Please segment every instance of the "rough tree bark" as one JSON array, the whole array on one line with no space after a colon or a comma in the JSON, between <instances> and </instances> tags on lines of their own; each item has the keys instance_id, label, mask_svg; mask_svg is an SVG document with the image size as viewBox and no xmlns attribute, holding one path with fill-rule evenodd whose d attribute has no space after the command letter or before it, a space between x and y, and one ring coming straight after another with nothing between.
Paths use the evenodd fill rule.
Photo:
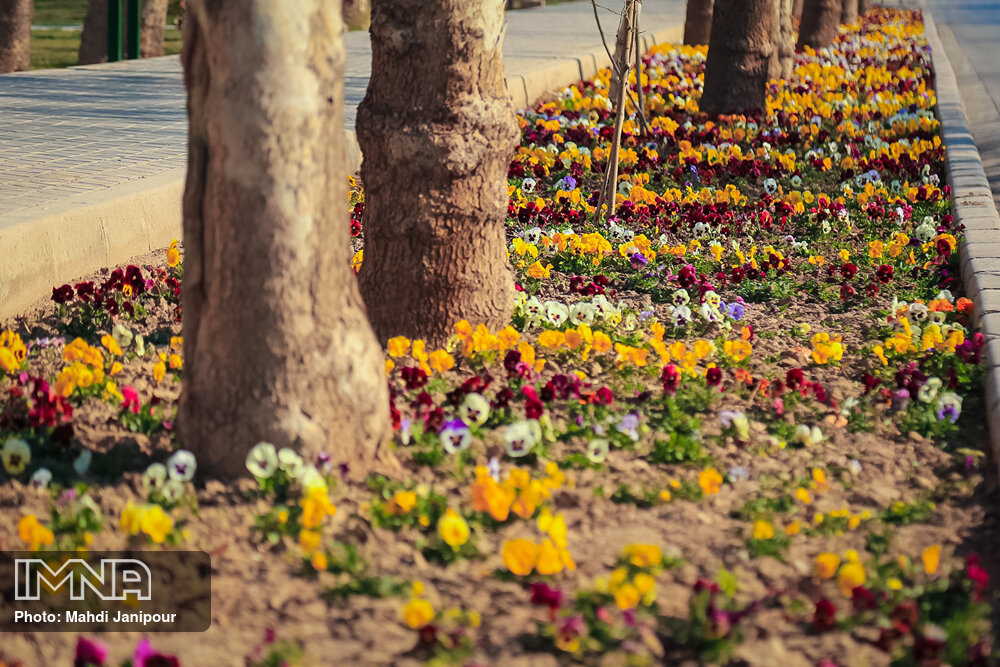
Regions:
<instances>
[{"instance_id":1,"label":"rough tree bark","mask_svg":"<svg viewBox=\"0 0 1000 667\"><path fill-rule=\"evenodd\" d=\"M140 57L145 58L162 56L164 52L164 35L167 17L168 0L144 0L142 9L140 37Z\"/></svg>"},{"instance_id":2,"label":"rough tree bark","mask_svg":"<svg viewBox=\"0 0 1000 667\"><path fill-rule=\"evenodd\" d=\"M769 79L787 79L791 77L794 68L795 48L795 36L794 21L792 13L792 0L778 0L778 11L775 15L775 21L774 34L776 42L770 59L768 75Z\"/></svg>"},{"instance_id":3,"label":"rough tree bark","mask_svg":"<svg viewBox=\"0 0 1000 667\"><path fill-rule=\"evenodd\" d=\"M108 0L89 0L88 9L85 17L78 55L78 64L84 65L107 62L107 42Z\"/></svg>"},{"instance_id":4,"label":"rough tree bark","mask_svg":"<svg viewBox=\"0 0 1000 667\"><path fill-rule=\"evenodd\" d=\"M711 115L740 113L755 110L763 110L766 106L766 90L769 64L775 43L774 28L777 21L777 0L716 0L704 78L704 92L699 105L701 111Z\"/></svg>"},{"instance_id":5,"label":"rough tree bark","mask_svg":"<svg viewBox=\"0 0 1000 667\"><path fill-rule=\"evenodd\" d=\"M33 0L0 0L0 73L28 70L30 66L30 32L33 14Z\"/></svg>"},{"instance_id":6,"label":"rough tree bark","mask_svg":"<svg viewBox=\"0 0 1000 667\"><path fill-rule=\"evenodd\" d=\"M805 0L796 48L801 49L806 46L818 49L830 46L833 42L840 24L841 10L841 0Z\"/></svg>"},{"instance_id":7,"label":"rough tree bark","mask_svg":"<svg viewBox=\"0 0 1000 667\"><path fill-rule=\"evenodd\" d=\"M185 271L182 300L185 365L179 416L179 435L207 472L225 477L245 474L244 461L249 449L261 440L295 448L309 460L323 450L360 472L385 455L379 446L389 434L388 396L382 353L370 328L351 268L347 210L343 77L345 61L340 0L188 0L182 61L188 97L188 169L183 202Z\"/></svg>"},{"instance_id":8,"label":"rough tree bark","mask_svg":"<svg viewBox=\"0 0 1000 667\"><path fill-rule=\"evenodd\" d=\"M684 31L684 45L703 45L708 44L712 26L713 8L713 0L688 0L687 4Z\"/></svg>"},{"instance_id":9,"label":"rough tree bark","mask_svg":"<svg viewBox=\"0 0 1000 667\"><path fill-rule=\"evenodd\" d=\"M506 256L504 222L507 204L506 173L519 135L502 64L503 0L374 0L371 26L372 72L365 98L358 108L356 132L364 158L360 174L365 188L364 257L358 278L373 327L381 342L398 334L439 343L453 333L453 325L462 319L496 328L508 325L514 297L513 275Z\"/></svg>"},{"instance_id":10,"label":"rough tree bark","mask_svg":"<svg viewBox=\"0 0 1000 667\"><path fill-rule=\"evenodd\" d=\"M795 22L800 21L802 16L803 10L804 0L793 0L792 16Z\"/></svg>"},{"instance_id":11,"label":"rough tree bark","mask_svg":"<svg viewBox=\"0 0 1000 667\"><path fill-rule=\"evenodd\" d=\"M840 20L840 24L851 25L857 22L859 11L859 4L858 0L842 0L842 4Z\"/></svg>"}]
</instances>

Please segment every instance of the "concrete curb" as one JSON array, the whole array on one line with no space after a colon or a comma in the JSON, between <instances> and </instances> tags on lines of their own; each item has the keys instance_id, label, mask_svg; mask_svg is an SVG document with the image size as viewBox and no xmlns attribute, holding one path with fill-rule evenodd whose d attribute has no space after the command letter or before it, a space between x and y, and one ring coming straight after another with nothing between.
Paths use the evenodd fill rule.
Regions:
<instances>
[{"instance_id":1,"label":"concrete curb","mask_svg":"<svg viewBox=\"0 0 1000 667\"><path fill-rule=\"evenodd\" d=\"M523 109L531 106L546 94L571 84L595 76L600 69L610 67L611 61L604 47L592 50L569 54L555 60L550 56L525 54L505 56L505 62L509 62L518 72L508 74L508 85L516 109ZM643 29L639 38L644 52L658 44L681 41L683 36L683 25L670 25Z\"/></svg>"},{"instance_id":2,"label":"concrete curb","mask_svg":"<svg viewBox=\"0 0 1000 667\"><path fill-rule=\"evenodd\" d=\"M33 218L6 223L0 230L0 317L11 317L27 309L37 300L50 294L52 288L103 268L125 262L134 257L168 245L173 238L179 238L181 226L181 198L183 190L184 169L176 169L164 174L134 181L126 185L94 192L54 205L32 209Z\"/></svg>"},{"instance_id":3,"label":"concrete curb","mask_svg":"<svg viewBox=\"0 0 1000 667\"><path fill-rule=\"evenodd\" d=\"M986 371L985 400L994 459L1000 462L1000 219L959 91L955 72L946 54L930 13L924 10L925 31L931 50L935 70L938 114L942 127L942 138L946 149L948 181L952 188L953 213L957 221L966 227L965 237L960 247L963 279L966 294L975 302L975 320L988 342L982 363Z\"/></svg>"},{"instance_id":4,"label":"concrete curb","mask_svg":"<svg viewBox=\"0 0 1000 667\"><path fill-rule=\"evenodd\" d=\"M181 202L185 170L179 169L105 190L96 190L78 198L67 199L55 205L30 210L31 218L4 220L0 226L0 318L13 318L50 294L53 287L168 245L172 239L182 237ZM546 94L595 75L599 69L610 66L610 59L603 48L566 54L558 59L549 55L522 53L505 57L509 86L516 109L528 108ZM682 26L654 24L644 30L640 40L644 51L658 43L681 41ZM347 138L349 166L352 172L360 167L361 155L354 132L348 128Z\"/></svg>"}]
</instances>

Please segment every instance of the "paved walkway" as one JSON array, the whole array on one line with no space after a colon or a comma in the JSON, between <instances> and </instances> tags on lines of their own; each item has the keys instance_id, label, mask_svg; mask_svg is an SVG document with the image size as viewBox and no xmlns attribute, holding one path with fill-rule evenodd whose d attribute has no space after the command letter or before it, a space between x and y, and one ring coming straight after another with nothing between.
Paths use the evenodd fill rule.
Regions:
<instances>
[{"instance_id":1,"label":"paved walkway","mask_svg":"<svg viewBox=\"0 0 1000 667\"><path fill-rule=\"evenodd\" d=\"M186 134L185 98L178 56L105 65L30 72L0 76L0 226L31 219L38 208L59 203L72 203L83 195L183 169L185 164ZM570 80L557 80L549 70L554 62L565 61L571 73L581 65L566 56L586 55L601 47L590 2L572 2L538 9L509 12L505 48L505 63L515 101L526 105L532 77L549 76L552 86L565 86ZM347 33L348 68L345 88L348 126L353 129L356 107L363 97L370 72L370 46L367 32ZM684 0L645 0L643 25L658 30L681 24ZM617 17L602 9L604 31L613 39ZM601 4L612 6L620 2L605 0Z\"/></svg>"},{"instance_id":2,"label":"paved walkway","mask_svg":"<svg viewBox=\"0 0 1000 667\"><path fill-rule=\"evenodd\" d=\"M969 120L998 208L1000 208L1000 3L995 0L909 0L902 5L922 8L932 13L943 45L954 70Z\"/></svg>"},{"instance_id":3,"label":"paved walkway","mask_svg":"<svg viewBox=\"0 0 1000 667\"><path fill-rule=\"evenodd\" d=\"M0 320L22 314L55 286L162 247L181 235L181 199L186 157L185 93L178 56L104 65L0 75ZM580 0L547 7L508 12L504 62L514 105L523 109L547 92L591 76L610 63L595 25L591 2ZM347 66L345 94L349 155L353 169L360 161L353 130L356 107L363 98L370 73L370 46L367 32L346 34ZM644 0L642 20L644 46L680 39L686 0ZM618 16L603 6L600 10L606 35L613 39ZM620 6L622 0L600 0L599 5Z\"/></svg>"}]
</instances>

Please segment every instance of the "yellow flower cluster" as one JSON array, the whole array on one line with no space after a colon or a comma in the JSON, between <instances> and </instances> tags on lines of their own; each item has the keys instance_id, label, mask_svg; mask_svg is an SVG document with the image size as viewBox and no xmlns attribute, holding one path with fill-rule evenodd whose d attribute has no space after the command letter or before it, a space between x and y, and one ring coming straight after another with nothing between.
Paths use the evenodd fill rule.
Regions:
<instances>
[{"instance_id":1,"label":"yellow flower cluster","mask_svg":"<svg viewBox=\"0 0 1000 667\"><path fill-rule=\"evenodd\" d=\"M929 324L922 330L915 330L906 316L899 316L898 320L901 330L894 332L892 336L884 341L884 347L878 346L873 350L885 366L889 364L885 356L885 351L891 351L900 355L915 352L934 350L940 352L954 353L956 347L963 344L965 340L965 332L960 328L940 324L936 322Z\"/></svg>"},{"instance_id":2,"label":"yellow flower cluster","mask_svg":"<svg viewBox=\"0 0 1000 667\"><path fill-rule=\"evenodd\" d=\"M173 530L174 524L173 520L160 505L154 504L137 505L129 500L119 519L119 528L128 535L133 536L144 533L156 544L164 543Z\"/></svg>"},{"instance_id":3,"label":"yellow flower cluster","mask_svg":"<svg viewBox=\"0 0 1000 667\"><path fill-rule=\"evenodd\" d=\"M63 368L56 380L55 391L63 397L69 397L78 388L86 388L103 383L105 378L104 361L101 350L88 344L79 337L64 347L63 358L69 365Z\"/></svg>"},{"instance_id":4,"label":"yellow flower cluster","mask_svg":"<svg viewBox=\"0 0 1000 667\"><path fill-rule=\"evenodd\" d=\"M551 330L545 330L538 337L537 343L545 349L555 351L564 348L574 351L578 351L583 361L587 360L592 351L600 355L612 348L612 342L608 335L600 331L594 332L587 324L580 324L574 329L569 329L565 331Z\"/></svg>"},{"instance_id":5,"label":"yellow flower cluster","mask_svg":"<svg viewBox=\"0 0 1000 667\"><path fill-rule=\"evenodd\" d=\"M529 576L534 570L543 575L557 574L565 569L572 571L576 569L576 565L568 550L567 531L564 517L561 513L553 515L546 508L538 519L538 529L547 535L540 544L523 538L508 540L502 546L501 553L504 564L514 574L520 576Z\"/></svg>"},{"instance_id":6,"label":"yellow flower cluster","mask_svg":"<svg viewBox=\"0 0 1000 667\"><path fill-rule=\"evenodd\" d=\"M321 539L321 528L323 520L328 516L332 516L336 513L337 509L330 499L327 486L321 477L315 476L299 501L302 512L300 520L302 528L299 534L299 544L305 554L310 557L313 568L319 571L325 570L327 566L326 554L319 550Z\"/></svg>"},{"instance_id":7,"label":"yellow flower cluster","mask_svg":"<svg viewBox=\"0 0 1000 667\"><path fill-rule=\"evenodd\" d=\"M827 517L831 519L847 519L847 526L849 530L854 530L858 528L862 522L872 519L872 513L868 510L863 510L857 514L853 514L848 507L835 510L831 510L825 514L819 512L813 516L813 524L817 526L823 524ZM802 501L805 489L799 488L796 493L797 497ZM804 494L808 497L808 491ZM837 531L839 535L841 531Z\"/></svg>"},{"instance_id":8,"label":"yellow flower cluster","mask_svg":"<svg viewBox=\"0 0 1000 667\"><path fill-rule=\"evenodd\" d=\"M417 500L417 495L413 490L397 490L386 506L387 512L392 515L399 516L408 514L416 506Z\"/></svg>"},{"instance_id":9,"label":"yellow flower cluster","mask_svg":"<svg viewBox=\"0 0 1000 667\"><path fill-rule=\"evenodd\" d=\"M411 598L402 609L402 618L405 624L412 629L419 629L429 624L434 620L435 614L434 608L429 601L423 599L424 588L422 582L416 580L412 586Z\"/></svg>"},{"instance_id":10,"label":"yellow flower cluster","mask_svg":"<svg viewBox=\"0 0 1000 667\"><path fill-rule=\"evenodd\" d=\"M438 521L437 530L439 537L455 551L468 541L470 536L470 529L468 524L462 516L454 509L448 508L445 513Z\"/></svg>"},{"instance_id":11,"label":"yellow flower cluster","mask_svg":"<svg viewBox=\"0 0 1000 667\"><path fill-rule=\"evenodd\" d=\"M178 241L177 239L173 239L169 247L166 251L166 261L169 267L176 267L180 262L180 253L177 247Z\"/></svg>"},{"instance_id":12,"label":"yellow flower cluster","mask_svg":"<svg viewBox=\"0 0 1000 667\"><path fill-rule=\"evenodd\" d=\"M333 516L337 509L330 499L325 485L316 485L308 490L299 503L302 509L301 523L303 528L310 529L318 528L327 516Z\"/></svg>"},{"instance_id":13,"label":"yellow flower cluster","mask_svg":"<svg viewBox=\"0 0 1000 667\"><path fill-rule=\"evenodd\" d=\"M435 350L429 353L426 350L426 343L421 339L416 339L412 341L404 336L398 336L387 340L387 351L390 357L399 358L409 354L418 364L420 368L429 374L433 372L443 373L453 368L455 364L455 359L449 352L443 349ZM391 372L396 363L390 359L386 359L386 373Z\"/></svg>"},{"instance_id":14,"label":"yellow flower cluster","mask_svg":"<svg viewBox=\"0 0 1000 667\"><path fill-rule=\"evenodd\" d=\"M476 479L471 486L472 507L475 511L486 512L496 521L505 522L512 511L523 519L530 519L543 502L550 497L552 491L561 487L565 482L565 475L554 461L546 465L546 478L532 479L528 469L512 468L505 480L499 482L492 478L485 466L476 467Z\"/></svg>"},{"instance_id":15,"label":"yellow flower cluster","mask_svg":"<svg viewBox=\"0 0 1000 667\"><path fill-rule=\"evenodd\" d=\"M641 604L648 606L656 600L656 581L655 576L661 568L663 559L662 551L659 546L648 544L629 544L623 550L619 560L621 566L615 569L609 577L599 577L595 579L595 587L598 591L612 594L618 607L623 610L633 609Z\"/></svg>"},{"instance_id":16,"label":"yellow flower cluster","mask_svg":"<svg viewBox=\"0 0 1000 667\"><path fill-rule=\"evenodd\" d=\"M825 365L832 361L839 361L843 358L844 349L840 334L816 333L812 338L812 358L815 363L819 365Z\"/></svg>"},{"instance_id":17,"label":"yellow flower cluster","mask_svg":"<svg viewBox=\"0 0 1000 667\"><path fill-rule=\"evenodd\" d=\"M718 493L724 480L719 472L714 468L708 468L699 473L698 478L698 483L704 495L713 495Z\"/></svg>"},{"instance_id":18,"label":"yellow flower cluster","mask_svg":"<svg viewBox=\"0 0 1000 667\"><path fill-rule=\"evenodd\" d=\"M462 320L455 325L455 337L462 345L462 355L468 357L476 353L491 352L491 351L504 352L516 346L520 338L520 334L512 326L508 326L493 335L485 325L480 324L474 329L468 321Z\"/></svg>"},{"instance_id":19,"label":"yellow flower cluster","mask_svg":"<svg viewBox=\"0 0 1000 667\"><path fill-rule=\"evenodd\" d=\"M0 369L10 373L14 373L20 369L26 358L27 350L20 336L16 333L10 330L0 332Z\"/></svg>"},{"instance_id":20,"label":"yellow flower cluster","mask_svg":"<svg viewBox=\"0 0 1000 667\"><path fill-rule=\"evenodd\" d=\"M21 518L18 523L18 533L20 538L28 547L29 551L37 551L43 546L52 546L54 543L54 534L49 528L40 523L36 516L29 514Z\"/></svg>"},{"instance_id":21,"label":"yellow flower cluster","mask_svg":"<svg viewBox=\"0 0 1000 667\"><path fill-rule=\"evenodd\" d=\"M573 255L590 256L592 265L596 267L600 265L603 258L612 253L612 245L599 233L594 232L580 235L574 234L555 233L551 236L542 235L540 243L552 252L568 252Z\"/></svg>"},{"instance_id":22,"label":"yellow flower cluster","mask_svg":"<svg viewBox=\"0 0 1000 667\"><path fill-rule=\"evenodd\" d=\"M828 579L837 578L837 585L843 595L852 598L855 587L864 585L867 579L865 569L856 550L850 549L843 553L842 557L835 553L827 552L819 554L816 558L816 575L822 579ZM939 567L942 547L938 544L930 546L924 549L921 555L921 559L924 570L927 574L932 575L936 573ZM890 589L895 590L902 588L902 582L896 578L890 578L886 583ZM904 571L910 571L910 562L908 558L900 555L897 560Z\"/></svg>"},{"instance_id":23,"label":"yellow flower cluster","mask_svg":"<svg viewBox=\"0 0 1000 667\"><path fill-rule=\"evenodd\" d=\"M170 347L169 352L158 352L158 358L153 367L153 372L154 380L158 383L162 380L166 373L168 367L173 370L181 370L183 367L183 361L181 355L183 348L183 337L172 337L170 341Z\"/></svg>"}]
</instances>

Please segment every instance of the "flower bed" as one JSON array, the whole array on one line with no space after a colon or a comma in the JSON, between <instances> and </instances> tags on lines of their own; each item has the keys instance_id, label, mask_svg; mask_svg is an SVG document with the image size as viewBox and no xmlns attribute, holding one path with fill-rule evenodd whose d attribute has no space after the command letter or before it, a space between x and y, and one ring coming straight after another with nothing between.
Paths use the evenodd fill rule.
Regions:
<instances>
[{"instance_id":1,"label":"flower bed","mask_svg":"<svg viewBox=\"0 0 1000 667\"><path fill-rule=\"evenodd\" d=\"M5 432L2 543L40 549L177 544L214 553L215 623L207 635L158 637L153 643L185 664L220 664L251 649L248 665L305 655L324 662L516 664L611 660L674 664L685 659L806 664L985 664L991 649L986 554L999 545L985 527L995 499L984 478L979 359L985 340L970 328L971 302L960 294L956 229L949 212L930 61L917 12L873 10L827 54L799 53L795 79L772 87L766 116L710 121L696 115L704 51L662 45L646 55L646 105L654 114L651 137L627 121L616 214L598 223L593 207L611 131L606 74L518 117L524 140L510 167L509 253L522 289L511 325L497 332L463 321L442 350L400 337L389 341L386 360L401 476L371 476L363 488L339 481L350 463L329 457L310 462L262 442L246 461L253 483L192 487L196 460L171 445L180 375L180 249L174 245L150 267L131 267L52 292L55 305L0 341L7 388L0 425ZM75 646L95 663L119 664L136 640L112 635L109 659L102 644L56 635L26 635L0 648L25 662L66 663ZM352 234L363 236L363 191L352 188Z\"/></svg>"}]
</instances>

